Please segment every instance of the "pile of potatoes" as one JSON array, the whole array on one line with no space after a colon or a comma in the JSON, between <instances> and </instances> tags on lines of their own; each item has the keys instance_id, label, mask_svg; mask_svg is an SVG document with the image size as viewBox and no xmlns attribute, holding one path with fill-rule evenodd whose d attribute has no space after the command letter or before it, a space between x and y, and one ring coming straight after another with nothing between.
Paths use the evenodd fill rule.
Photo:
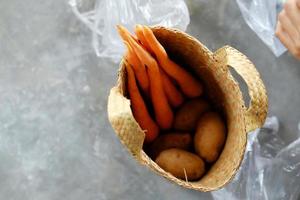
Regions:
<instances>
[{"instance_id":1,"label":"pile of potatoes","mask_svg":"<svg viewBox=\"0 0 300 200\"><path fill-rule=\"evenodd\" d=\"M207 101L202 98L188 99L181 107L176 110L172 131L168 131L159 135L152 143L145 146L146 153L163 169L169 172L178 178L191 181L199 180L203 176L210 165L218 159L224 145L226 137L226 127L224 122L219 113L213 111L212 106Z\"/></svg>"}]
</instances>

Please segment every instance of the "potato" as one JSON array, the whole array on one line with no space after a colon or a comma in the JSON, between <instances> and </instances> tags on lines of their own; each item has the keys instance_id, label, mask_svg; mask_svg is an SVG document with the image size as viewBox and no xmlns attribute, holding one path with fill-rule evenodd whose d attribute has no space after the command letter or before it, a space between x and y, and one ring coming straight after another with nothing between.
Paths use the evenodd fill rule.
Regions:
<instances>
[{"instance_id":1,"label":"potato","mask_svg":"<svg viewBox=\"0 0 300 200\"><path fill-rule=\"evenodd\" d=\"M197 122L199 118L202 114L210 109L210 107L208 103L204 100L200 98L196 98L188 101L182 105L176 113L175 116L173 126L175 130L186 131L194 131L196 127Z\"/></svg>"},{"instance_id":2,"label":"potato","mask_svg":"<svg viewBox=\"0 0 300 200\"><path fill-rule=\"evenodd\" d=\"M154 141L150 146L149 153L150 157L154 158L155 159L159 154L161 152L167 149L174 148L184 149L186 150L192 147L192 137L189 133L181 132L171 132L169 133L160 135L159 137L154 140Z\"/></svg>"},{"instance_id":3,"label":"potato","mask_svg":"<svg viewBox=\"0 0 300 200\"><path fill-rule=\"evenodd\" d=\"M155 161L161 168L168 172L169 172L176 177L184 180L188 179L187 180L191 181L199 179L205 172L205 164L203 160L198 156L195 154L179 149L174 148L163 151L159 155Z\"/></svg>"},{"instance_id":4,"label":"potato","mask_svg":"<svg viewBox=\"0 0 300 200\"><path fill-rule=\"evenodd\" d=\"M197 127L196 132L194 138L194 147L197 154L206 161L210 163L216 161L223 147L225 141L226 135L226 128L224 123L219 114L214 112L208 112L210 113L205 113L199 120L197 124Z\"/></svg>"}]
</instances>

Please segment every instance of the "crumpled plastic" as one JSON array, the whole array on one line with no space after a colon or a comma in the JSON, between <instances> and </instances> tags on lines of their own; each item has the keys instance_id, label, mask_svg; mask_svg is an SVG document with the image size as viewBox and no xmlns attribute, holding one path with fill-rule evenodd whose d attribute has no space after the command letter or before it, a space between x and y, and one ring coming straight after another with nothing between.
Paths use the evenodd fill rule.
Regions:
<instances>
[{"instance_id":1,"label":"crumpled plastic","mask_svg":"<svg viewBox=\"0 0 300 200\"><path fill-rule=\"evenodd\" d=\"M284 53L287 50L275 35L275 31L276 27L278 13L282 10L282 7L285 0L236 0L239 7L241 11L243 17L248 25L258 36L270 49L277 57Z\"/></svg>"},{"instance_id":2,"label":"crumpled plastic","mask_svg":"<svg viewBox=\"0 0 300 200\"><path fill-rule=\"evenodd\" d=\"M124 51L124 46L119 37L116 30L116 25L120 23L132 31L135 24L160 25L178 28L185 31L190 21L189 12L185 3L184 0L124 0L120 1L102 0L85 1L77 0L70 0L69 3L71 6L73 12L92 32L93 37L92 42L93 47L96 53L100 57L107 57L116 62L120 59Z\"/></svg>"},{"instance_id":3,"label":"crumpled plastic","mask_svg":"<svg viewBox=\"0 0 300 200\"><path fill-rule=\"evenodd\" d=\"M245 156L239 171L233 180L223 189L213 192L212 195L215 200L222 200L226 199L235 200L251 200L255 199L264 200L298 200L300 193L300 137L293 142L287 145L278 135L279 125L277 117L271 117L266 120L265 125L261 128L249 133L247 147L245 154ZM298 126L300 136L300 122Z\"/></svg>"}]
</instances>

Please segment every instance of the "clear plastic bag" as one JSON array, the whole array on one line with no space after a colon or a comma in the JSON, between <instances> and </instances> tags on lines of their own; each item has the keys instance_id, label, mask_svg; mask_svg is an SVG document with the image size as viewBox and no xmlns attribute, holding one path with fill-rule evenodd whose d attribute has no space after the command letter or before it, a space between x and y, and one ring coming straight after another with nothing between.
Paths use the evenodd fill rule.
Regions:
<instances>
[{"instance_id":1,"label":"clear plastic bag","mask_svg":"<svg viewBox=\"0 0 300 200\"><path fill-rule=\"evenodd\" d=\"M286 144L278 135L279 125L278 121L276 117L269 117L267 120L263 128L257 130L249 134L247 148L243 162L238 173L232 181L223 189L211 193L215 200L231 199L232 200L251 200L255 199L264 200L298 200L300 193L300 138L299 138L290 144Z\"/></svg>"},{"instance_id":2,"label":"clear plastic bag","mask_svg":"<svg viewBox=\"0 0 300 200\"><path fill-rule=\"evenodd\" d=\"M241 11L242 15L246 22L249 26L258 36L272 51L277 57L284 53L286 49L275 35L275 30L277 21L277 17L278 13L282 10L282 6L285 0L236 0L239 7Z\"/></svg>"},{"instance_id":3,"label":"clear plastic bag","mask_svg":"<svg viewBox=\"0 0 300 200\"><path fill-rule=\"evenodd\" d=\"M161 25L169 27L175 27L185 31L190 21L188 10L184 0L125 0L121 1L101 0L86 1L76 0L70 0L69 2L75 15L90 29L92 30L93 38L92 43L97 55L101 57L108 57L115 61L118 61L124 51L124 46L116 32L115 28L116 24L121 24L128 28L131 32L135 24L157 25Z\"/></svg>"}]
</instances>

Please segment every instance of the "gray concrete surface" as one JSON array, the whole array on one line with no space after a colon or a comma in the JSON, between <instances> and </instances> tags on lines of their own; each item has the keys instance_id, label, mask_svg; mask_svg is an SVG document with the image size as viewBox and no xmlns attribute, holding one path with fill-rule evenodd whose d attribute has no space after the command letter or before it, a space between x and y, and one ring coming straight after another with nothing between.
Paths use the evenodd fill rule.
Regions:
<instances>
[{"instance_id":1,"label":"gray concrete surface","mask_svg":"<svg viewBox=\"0 0 300 200\"><path fill-rule=\"evenodd\" d=\"M106 102L109 89L115 84L118 66L106 60L97 58L91 47L91 33L74 17L65 1L32 1L2 0L0 4L0 145L0 199L13 200L28 200L83 199L87 200L102 199L159 199L163 200L170 199L211 199L211 194L187 190L174 185L137 164L122 147L107 120ZM269 114L278 116L281 124L280 134L287 141L293 140L297 134L297 124L300 119L300 63L288 54L276 58L244 22L235 2L227 0L219 1L187 1L191 14L191 23L187 31L213 50L228 44L240 50L254 62L260 72L267 87L270 107Z\"/></svg>"}]
</instances>

